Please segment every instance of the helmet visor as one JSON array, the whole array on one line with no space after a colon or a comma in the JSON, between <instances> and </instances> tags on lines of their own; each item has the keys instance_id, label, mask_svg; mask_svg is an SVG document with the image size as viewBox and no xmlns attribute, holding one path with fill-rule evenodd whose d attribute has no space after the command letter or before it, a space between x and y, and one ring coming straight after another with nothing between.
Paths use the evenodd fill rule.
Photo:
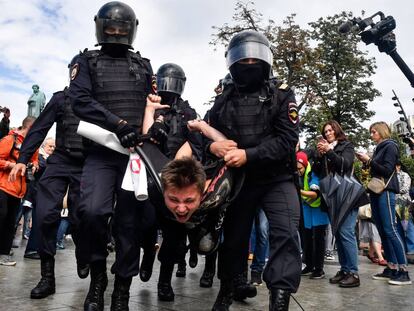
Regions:
<instances>
[{"instance_id":1,"label":"helmet visor","mask_svg":"<svg viewBox=\"0 0 414 311\"><path fill-rule=\"evenodd\" d=\"M257 42L242 42L242 43L234 47L227 51L226 56L226 62L228 68L237 62L243 59L250 58L258 59L263 61L272 66L273 60L273 55L270 49L267 45Z\"/></svg>"},{"instance_id":2,"label":"helmet visor","mask_svg":"<svg viewBox=\"0 0 414 311\"><path fill-rule=\"evenodd\" d=\"M160 92L171 92L180 95L183 93L184 88L185 84L185 80L172 77L167 77L157 76L157 91Z\"/></svg>"},{"instance_id":3,"label":"helmet visor","mask_svg":"<svg viewBox=\"0 0 414 311\"><path fill-rule=\"evenodd\" d=\"M98 18L95 22L96 22L96 34L99 44L106 43L122 44L126 45L131 46L135 38L136 32L136 23L129 21L124 21L108 19L102 19Z\"/></svg>"}]
</instances>

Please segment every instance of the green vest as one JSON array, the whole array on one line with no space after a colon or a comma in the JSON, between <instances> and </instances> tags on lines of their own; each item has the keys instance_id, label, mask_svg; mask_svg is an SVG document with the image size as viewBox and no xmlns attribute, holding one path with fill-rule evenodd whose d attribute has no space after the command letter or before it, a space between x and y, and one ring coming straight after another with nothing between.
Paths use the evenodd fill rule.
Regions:
<instances>
[{"instance_id":1,"label":"green vest","mask_svg":"<svg viewBox=\"0 0 414 311\"><path fill-rule=\"evenodd\" d=\"M303 196L302 195L302 200L308 204L310 206L315 208L320 207L321 202L321 198L319 197L318 197L315 199L310 198ZM306 168L304 175L304 190L307 191L313 191L310 189L309 182L309 175L311 172L311 166L308 162L308 166Z\"/></svg>"}]
</instances>

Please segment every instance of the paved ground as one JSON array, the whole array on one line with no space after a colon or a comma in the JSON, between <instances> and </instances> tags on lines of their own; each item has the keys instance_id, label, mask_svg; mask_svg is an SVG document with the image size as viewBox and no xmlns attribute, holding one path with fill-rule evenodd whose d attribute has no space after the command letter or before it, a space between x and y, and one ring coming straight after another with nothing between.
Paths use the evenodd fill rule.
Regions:
<instances>
[{"instance_id":1,"label":"paved ground","mask_svg":"<svg viewBox=\"0 0 414 311\"><path fill-rule=\"evenodd\" d=\"M81 280L76 275L73 244L68 240L66 249L58 252L56 259L56 295L40 300L31 300L29 296L30 290L38 283L40 264L37 260L23 259L24 246L14 250L14 257L17 262L15 267L0 266L0 310L9 311L16 310L20 311L31 310L82 310L83 303L89 284L88 280ZM383 270L379 266L369 263L365 257L360 256L360 273L362 285L358 288L344 289L329 284L327 279L315 280L303 278L298 293L294 295L305 311L316 310L373 310L377 311L384 310L414 310L414 285L401 287L391 286L384 282L371 279L371 275ZM176 296L175 301L170 303L157 301L156 281L158 273L158 262L155 267L154 277L147 283L142 283L138 278L134 278L131 289L130 310L161 311L193 311L210 310L218 291L218 280L215 280L213 288L209 289L200 288L198 284L202 270L204 259L199 257L200 264L194 269L188 269L186 279L172 278ZM259 287L258 296L243 303L234 302L230 310L268 310L268 295L265 285ZM110 296L114 278L111 275L105 298L106 306L105 310L109 310ZM336 273L338 267L337 263L328 263L325 270L328 277ZM290 310L301 310L295 302L291 300ZM114 255L110 254L109 263L113 263ZM410 268L411 277L414 277L414 269Z\"/></svg>"}]
</instances>

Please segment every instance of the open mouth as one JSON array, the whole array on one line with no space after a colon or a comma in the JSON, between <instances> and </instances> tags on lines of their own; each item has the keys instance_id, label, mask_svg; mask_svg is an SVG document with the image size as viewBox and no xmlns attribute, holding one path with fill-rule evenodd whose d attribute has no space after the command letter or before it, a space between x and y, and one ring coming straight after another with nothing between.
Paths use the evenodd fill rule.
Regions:
<instances>
[{"instance_id":1,"label":"open mouth","mask_svg":"<svg viewBox=\"0 0 414 311\"><path fill-rule=\"evenodd\" d=\"M184 214L181 214L183 215L177 214L175 214L176 219L180 222L184 222L186 221L188 217L188 213Z\"/></svg>"}]
</instances>

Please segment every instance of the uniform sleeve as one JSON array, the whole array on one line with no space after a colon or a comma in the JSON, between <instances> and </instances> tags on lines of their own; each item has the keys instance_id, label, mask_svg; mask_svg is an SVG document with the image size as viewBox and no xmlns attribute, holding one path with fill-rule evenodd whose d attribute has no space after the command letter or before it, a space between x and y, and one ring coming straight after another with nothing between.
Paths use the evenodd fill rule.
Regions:
<instances>
[{"instance_id":1,"label":"uniform sleeve","mask_svg":"<svg viewBox=\"0 0 414 311\"><path fill-rule=\"evenodd\" d=\"M299 139L299 121L296 103L293 91L289 89L288 94L280 104L280 108L274 120L273 126L275 135L272 138L260 144L255 147L246 149L247 163L248 165L259 162L264 163L279 161L286 161L286 159L290 158L294 151Z\"/></svg>"},{"instance_id":2,"label":"uniform sleeve","mask_svg":"<svg viewBox=\"0 0 414 311\"><path fill-rule=\"evenodd\" d=\"M50 101L45 107L33 124L31 128L23 141L20 151L19 157L16 163L21 163L26 164L32 161L29 159L31 159L46 137L50 129L57 120L62 116L63 112L63 103L64 97L63 93L54 94Z\"/></svg>"},{"instance_id":3,"label":"uniform sleeve","mask_svg":"<svg viewBox=\"0 0 414 311\"><path fill-rule=\"evenodd\" d=\"M81 119L97 125L110 131L114 131L121 120L119 117L112 113L92 97L92 85L87 58L84 56L80 55L74 59L71 66L71 80L69 90L69 95L74 113Z\"/></svg>"}]
</instances>

